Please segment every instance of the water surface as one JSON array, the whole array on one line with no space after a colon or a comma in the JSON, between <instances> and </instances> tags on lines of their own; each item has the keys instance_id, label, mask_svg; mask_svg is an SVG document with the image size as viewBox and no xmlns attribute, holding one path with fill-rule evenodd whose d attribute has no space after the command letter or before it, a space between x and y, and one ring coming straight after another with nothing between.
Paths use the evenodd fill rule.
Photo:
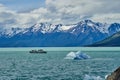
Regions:
<instances>
[{"instance_id":1,"label":"water surface","mask_svg":"<svg viewBox=\"0 0 120 80\"><path fill-rule=\"evenodd\" d=\"M34 49L40 49L38 48L0 48L0 80L105 80L105 75L109 74L115 69L120 66L120 49L119 47L115 48L110 47L108 48L89 48L83 47L85 48L77 47L71 47L65 48L67 47L59 47L55 48L44 47L46 48L41 48L49 52L46 54L31 54L30 55L29 50ZM67 60L63 58L71 51L79 51L77 50L81 50L92 57L92 59L84 60Z\"/></svg>"}]
</instances>

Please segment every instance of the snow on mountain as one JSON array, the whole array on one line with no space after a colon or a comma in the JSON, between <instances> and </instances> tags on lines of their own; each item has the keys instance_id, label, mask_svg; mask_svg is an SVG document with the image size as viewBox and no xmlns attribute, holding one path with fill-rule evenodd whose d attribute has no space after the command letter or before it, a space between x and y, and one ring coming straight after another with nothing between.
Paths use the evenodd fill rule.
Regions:
<instances>
[{"instance_id":1,"label":"snow on mountain","mask_svg":"<svg viewBox=\"0 0 120 80\"><path fill-rule=\"evenodd\" d=\"M99 23L98 24L97 22L96 27L101 33L105 33L109 34L109 30L108 29L110 25L111 24L103 23L105 24Z\"/></svg>"},{"instance_id":2,"label":"snow on mountain","mask_svg":"<svg viewBox=\"0 0 120 80\"><path fill-rule=\"evenodd\" d=\"M117 23L111 24L104 23L94 22L90 20L83 20L79 22L80 23L68 25L58 24L57 25L46 23L38 23L28 28L22 28L24 27L20 28L21 27L17 28L12 28L4 29L0 30L0 36L4 35L5 36L11 37L17 34L24 34L28 32L33 32L35 33L40 32L44 34L47 33L63 32L65 32L73 34L87 33L92 31L93 32L105 34L110 34L110 35L115 33L116 32L120 31L120 24Z\"/></svg>"},{"instance_id":3,"label":"snow on mountain","mask_svg":"<svg viewBox=\"0 0 120 80\"><path fill-rule=\"evenodd\" d=\"M49 33L50 33L54 31L57 27L58 26L63 26L61 25L55 25L47 23L39 23L35 24L35 25L30 28L32 28L32 32L39 32L37 31L44 33L42 34Z\"/></svg>"},{"instance_id":4,"label":"snow on mountain","mask_svg":"<svg viewBox=\"0 0 120 80\"><path fill-rule=\"evenodd\" d=\"M62 31L66 31L72 28L76 27L76 24L71 24L73 25L64 25L58 28L58 30Z\"/></svg>"},{"instance_id":5,"label":"snow on mountain","mask_svg":"<svg viewBox=\"0 0 120 80\"><path fill-rule=\"evenodd\" d=\"M37 23L39 24L35 24L32 30L34 32L38 31L40 28L41 24Z\"/></svg>"},{"instance_id":6,"label":"snow on mountain","mask_svg":"<svg viewBox=\"0 0 120 80\"><path fill-rule=\"evenodd\" d=\"M69 31L74 34L83 33L85 33L89 31L95 32L99 32L104 34L106 34L104 33L109 34L108 28L109 26L109 24L103 23L98 23L97 21L97 23L90 20L86 20L82 21L79 21L81 22L77 23L75 27L74 27L70 30Z\"/></svg>"},{"instance_id":7,"label":"snow on mountain","mask_svg":"<svg viewBox=\"0 0 120 80\"><path fill-rule=\"evenodd\" d=\"M69 25L59 24L40 23L36 23L35 25L28 27L19 27L13 28L15 27L9 28L2 28L1 26L0 33L0 46L3 47L3 46L5 47L12 46L12 47L16 46L21 47L26 46L30 47L36 46L34 47L41 46L79 46L88 45L93 43L104 39L119 31L120 31L120 24L118 23L109 24L105 23L94 22L90 20L85 20L78 22L79 23Z\"/></svg>"},{"instance_id":8,"label":"snow on mountain","mask_svg":"<svg viewBox=\"0 0 120 80\"><path fill-rule=\"evenodd\" d=\"M109 33L108 29L110 25L106 23L92 22L94 21L89 20L85 20L84 23L85 24L90 27L94 30L95 30L95 28L102 33Z\"/></svg>"},{"instance_id":9,"label":"snow on mountain","mask_svg":"<svg viewBox=\"0 0 120 80\"><path fill-rule=\"evenodd\" d=\"M25 28L4 28L6 29L2 29L0 32L0 36L12 37L13 36L22 32L22 34L25 30Z\"/></svg>"},{"instance_id":10,"label":"snow on mountain","mask_svg":"<svg viewBox=\"0 0 120 80\"><path fill-rule=\"evenodd\" d=\"M109 33L112 34L116 33L116 32L120 31L120 24L118 23L113 23L112 25L111 23L108 29Z\"/></svg>"}]
</instances>

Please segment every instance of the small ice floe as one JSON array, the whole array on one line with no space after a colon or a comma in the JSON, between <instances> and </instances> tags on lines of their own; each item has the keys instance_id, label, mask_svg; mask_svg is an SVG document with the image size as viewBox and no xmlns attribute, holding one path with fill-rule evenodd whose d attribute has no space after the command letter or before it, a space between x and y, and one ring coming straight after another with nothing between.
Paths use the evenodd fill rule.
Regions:
<instances>
[{"instance_id":1,"label":"small ice floe","mask_svg":"<svg viewBox=\"0 0 120 80\"><path fill-rule=\"evenodd\" d=\"M105 80L99 76L91 76L86 74L83 80Z\"/></svg>"},{"instance_id":2,"label":"small ice floe","mask_svg":"<svg viewBox=\"0 0 120 80\"><path fill-rule=\"evenodd\" d=\"M66 55L65 59L69 59L80 60L88 59L92 58L88 55L80 51L76 52L71 52Z\"/></svg>"},{"instance_id":3,"label":"small ice floe","mask_svg":"<svg viewBox=\"0 0 120 80\"><path fill-rule=\"evenodd\" d=\"M74 59L76 57L76 53L75 52L71 52L67 54L65 58L66 59Z\"/></svg>"}]
</instances>

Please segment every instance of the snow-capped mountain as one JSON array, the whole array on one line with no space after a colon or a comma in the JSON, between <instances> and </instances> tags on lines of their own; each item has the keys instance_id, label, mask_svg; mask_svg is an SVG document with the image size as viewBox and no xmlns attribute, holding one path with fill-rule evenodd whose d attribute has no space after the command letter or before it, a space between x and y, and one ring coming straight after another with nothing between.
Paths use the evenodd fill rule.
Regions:
<instances>
[{"instance_id":1,"label":"snow-capped mountain","mask_svg":"<svg viewBox=\"0 0 120 80\"><path fill-rule=\"evenodd\" d=\"M106 23L94 22L90 20L84 20L75 24L71 24L67 25L59 24L56 25L47 23L38 23L28 28L5 28L0 30L0 44L1 48L2 46L6 47L13 46L81 46L91 44L98 41L102 40L109 36L110 36L115 33L119 31L120 31L120 24L118 23L108 24Z\"/></svg>"},{"instance_id":2,"label":"snow-capped mountain","mask_svg":"<svg viewBox=\"0 0 120 80\"><path fill-rule=\"evenodd\" d=\"M120 24L118 23L114 23L110 25L108 29L108 30L111 35L119 31L120 31Z\"/></svg>"}]
</instances>

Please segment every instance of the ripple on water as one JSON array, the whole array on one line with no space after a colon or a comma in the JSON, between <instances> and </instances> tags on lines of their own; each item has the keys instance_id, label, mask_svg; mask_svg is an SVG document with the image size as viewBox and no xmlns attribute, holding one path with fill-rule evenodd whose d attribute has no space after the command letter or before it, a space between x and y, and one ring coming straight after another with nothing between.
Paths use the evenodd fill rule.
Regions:
<instances>
[{"instance_id":1,"label":"ripple on water","mask_svg":"<svg viewBox=\"0 0 120 80\"><path fill-rule=\"evenodd\" d=\"M59 52L55 52L55 51L53 52L48 52L48 54L42 55L37 55L29 54L25 52L18 52L16 55L16 52L14 52L7 54L1 54L0 52L0 80L104 80L104 76L111 72L114 69L118 66L120 65L119 60L120 62L119 56L120 58L120 55L115 54L114 56L114 60L111 56L109 59L109 57L111 54L112 53L107 52L109 53L109 56L106 56L106 59L104 55L102 58L103 52L99 58L98 55L95 55L98 54L100 55L100 52L95 54L93 55L90 51L90 54L89 52L87 53L93 57L93 59L77 61L72 60L68 60L64 59L65 55L69 52L63 52L65 51ZM106 52L104 53L105 55L106 53ZM112 54L113 55L113 52Z\"/></svg>"}]
</instances>

